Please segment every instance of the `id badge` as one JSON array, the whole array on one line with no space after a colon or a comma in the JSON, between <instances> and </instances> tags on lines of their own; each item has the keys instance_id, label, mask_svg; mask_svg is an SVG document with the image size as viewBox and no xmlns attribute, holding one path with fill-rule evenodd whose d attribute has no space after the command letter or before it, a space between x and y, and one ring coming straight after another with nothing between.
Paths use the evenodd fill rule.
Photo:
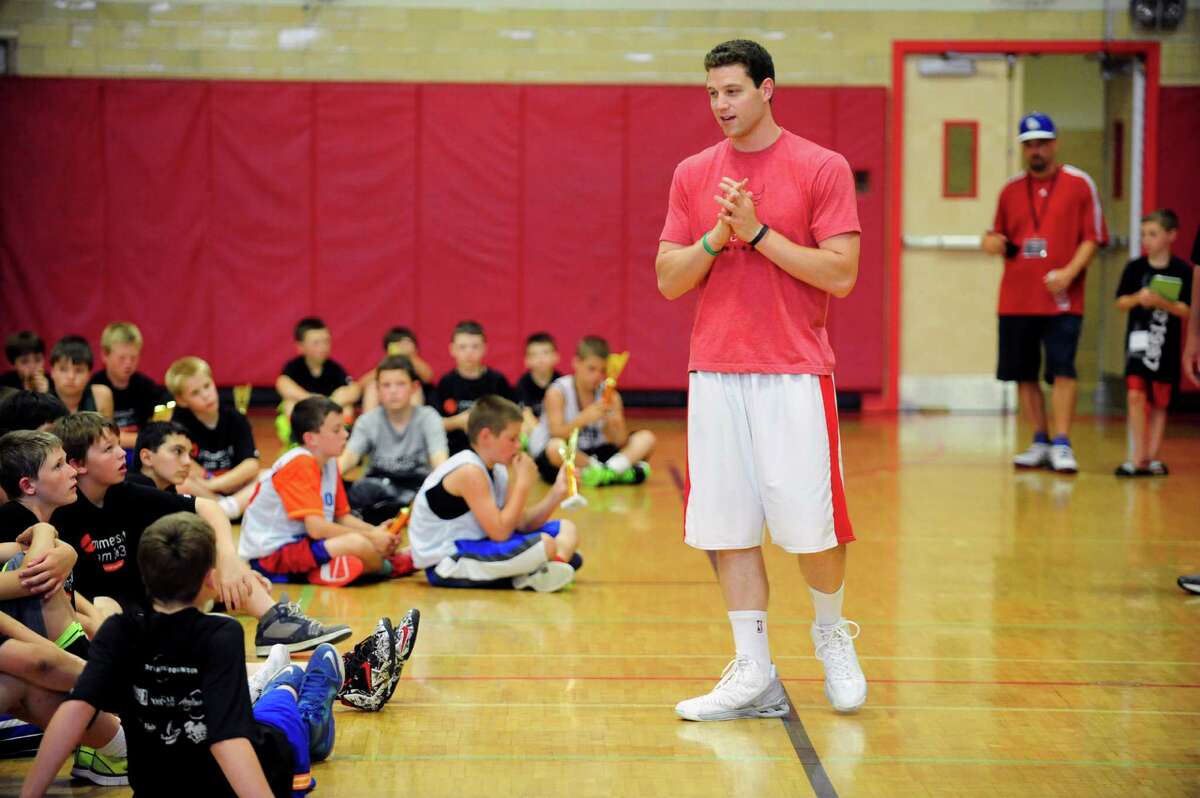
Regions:
<instances>
[{"instance_id":1,"label":"id badge","mask_svg":"<svg viewBox=\"0 0 1200 798\"><path fill-rule=\"evenodd\" d=\"M1048 257L1047 246L1047 241L1043 238L1028 238L1023 241L1021 254L1023 258L1030 259L1044 259Z\"/></svg>"},{"instance_id":2,"label":"id badge","mask_svg":"<svg viewBox=\"0 0 1200 798\"><path fill-rule=\"evenodd\" d=\"M1138 330L1130 332L1128 342L1128 350L1130 355L1145 353L1149 349L1150 339L1150 334L1148 330Z\"/></svg>"}]
</instances>

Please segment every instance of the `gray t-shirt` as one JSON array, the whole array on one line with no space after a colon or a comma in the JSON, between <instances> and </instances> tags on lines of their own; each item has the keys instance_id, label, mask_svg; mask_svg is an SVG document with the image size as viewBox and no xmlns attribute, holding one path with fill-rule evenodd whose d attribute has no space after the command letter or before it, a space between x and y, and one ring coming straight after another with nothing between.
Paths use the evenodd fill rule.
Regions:
<instances>
[{"instance_id":1,"label":"gray t-shirt","mask_svg":"<svg viewBox=\"0 0 1200 798\"><path fill-rule=\"evenodd\" d=\"M368 456L370 460L367 476L424 477L431 473L430 456L438 452L448 452L447 440L441 417L430 406L418 406L413 408L409 423L399 431L388 421L385 408L379 406L360 417L355 424L347 446L350 451L360 456Z\"/></svg>"}]
</instances>

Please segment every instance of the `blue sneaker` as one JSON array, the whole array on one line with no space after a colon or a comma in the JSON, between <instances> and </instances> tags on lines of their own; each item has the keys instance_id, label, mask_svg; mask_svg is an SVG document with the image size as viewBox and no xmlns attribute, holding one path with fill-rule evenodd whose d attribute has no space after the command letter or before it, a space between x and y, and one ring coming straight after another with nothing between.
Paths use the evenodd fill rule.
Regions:
<instances>
[{"instance_id":1,"label":"blue sneaker","mask_svg":"<svg viewBox=\"0 0 1200 798\"><path fill-rule=\"evenodd\" d=\"M298 709L309 730L310 757L313 762L325 760L333 750L335 732L333 712L333 703L345 679L345 672L342 657L332 645L325 643L317 647L308 663L299 691Z\"/></svg>"},{"instance_id":2,"label":"blue sneaker","mask_svg":"<svg viewBox=\"0 0 1200 798\"><path fill-rule=\"evenodd\" d=\"M298 701L306 672L303 666L296 664L289 664L277 673L266 685L263 689L260 697L281 686L291 687L295 691Z\"/></svg>"}]
</instances>

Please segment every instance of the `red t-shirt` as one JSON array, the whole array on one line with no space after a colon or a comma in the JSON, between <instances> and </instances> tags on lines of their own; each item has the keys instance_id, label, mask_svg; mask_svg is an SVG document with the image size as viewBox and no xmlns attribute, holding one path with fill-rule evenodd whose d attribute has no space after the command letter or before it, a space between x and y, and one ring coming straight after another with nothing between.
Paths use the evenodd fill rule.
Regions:
<instances>
[{"instance_id":1,"label":"red t-shirt","mask_svg":"<svg viewBox=\"0 0 1200 798\"><path fill-rule=\"evenodd\" d=\"M1082 242L1093 241L1100 245L1106 243L1108 234L1095 184L1085 172L1069 165L1062 165L1054 174L1043 179L1034 179L1029 173L1011 179L1001 191L993 231L1004 235L1022 250L1014 258L1006 259L1000 290L998 313L1002 315L1037 315L1082 314L1086 271L1073 281L1064 295L1057 297L1046 290L1044 279L1047 272L1067 265ZM1045 257L1027 257L1023 252L1028 244L1033 255L1045 251ZM1037 244L1036 239L1045 240L1044 250Z\"/></svg>"},{"instance_id":2,"label":"red t-shirt","mask_svg":"<svg viewBox=\"0 0 1200 798\"><path fill-rule=\"evenodd\" d=\"M829 293L794 278L734 236L715 260L699 287L690 345L689 371L832 374L835 362L825 326ZM769 148L755 152L738 152L727 139L681 162L675 171L670 192L669 209L660 240L689 246L713 227L719 207L712 197L719 194L722 176L738 180L749 178L747 189L753 193L758 220L794 243L807 247L840 234L860 232L853 175L844 157L785 130Z\"/></svg>"}]
</instances>

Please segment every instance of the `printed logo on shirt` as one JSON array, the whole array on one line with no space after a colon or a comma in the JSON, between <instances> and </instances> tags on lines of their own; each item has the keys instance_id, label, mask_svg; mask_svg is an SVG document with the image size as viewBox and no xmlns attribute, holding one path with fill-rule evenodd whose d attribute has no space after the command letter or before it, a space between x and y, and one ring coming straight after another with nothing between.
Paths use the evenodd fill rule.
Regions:
<instances>
[{"instance_id":1,"label":"printed logo on shirt","mask_svg":"<svg viewBox=\"0 0 1200 798\"><path fill-rule=\"evenodd\" d=\"M331 492L325 492L323 496L324 505L327 507L334 507L334 494Z\"/></svg>"},{"instance_id":2,"label":"printed logo on shirt","mask_svg":"<svg viewBox=\"0 0 1200 798\"><path fill-rule=\"evenodd\" d=\"M101 538L95 538L86 533L82 536L80 545L83 551L94 556L105 572L111 573L120 570L124 565L128 555L126 541L126 534L123 530L107 537Z\"/></svg>"},{"instance_id":3,"label":"printed logo on shirt","mask_svg":"<svg viewBox=\"0 0 1200 798\"><path fill-rule=\"evenodd\" d=\"M452 415L458 412L458 404L456 400L452 398L444 399L442 407L445 414Z\"/></svg>"}]
</instances>

